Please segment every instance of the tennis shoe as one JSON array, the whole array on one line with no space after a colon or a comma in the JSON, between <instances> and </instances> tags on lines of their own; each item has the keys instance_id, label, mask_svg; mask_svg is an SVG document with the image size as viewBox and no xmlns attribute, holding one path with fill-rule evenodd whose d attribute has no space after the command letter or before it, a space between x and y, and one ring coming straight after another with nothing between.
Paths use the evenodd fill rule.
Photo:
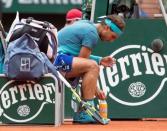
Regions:
<instances>
[{"instance_id":1,"label":"tennis shoe","mask_svg":"<svg viewBox=\"0 0 167 131\"><path fill-rule=\"evenodd\" d=\"M97 121L96 121L84 111L82 110L83 111L76 112L74 113L73 120L74 123L86 124L90 124L89 123L91 124L92 123L97 123Z\"/></svg>"}]
</instances>

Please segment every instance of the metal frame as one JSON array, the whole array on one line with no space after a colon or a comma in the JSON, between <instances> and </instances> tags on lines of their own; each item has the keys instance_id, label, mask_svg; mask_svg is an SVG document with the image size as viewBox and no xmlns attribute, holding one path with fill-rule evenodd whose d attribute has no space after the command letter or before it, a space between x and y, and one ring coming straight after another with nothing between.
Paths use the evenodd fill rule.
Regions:
<instances>
[{"instance_id":1,"label":"metal frame","mask_svg":"<svg viewBox=\"0 0 167 131\"><path fill-rule=\"evenodd\" d=\"M162 13L166 24L167 26L167 15L163 4L162 0L158 0L159 2Z\"/></svg>"}]
</instances>

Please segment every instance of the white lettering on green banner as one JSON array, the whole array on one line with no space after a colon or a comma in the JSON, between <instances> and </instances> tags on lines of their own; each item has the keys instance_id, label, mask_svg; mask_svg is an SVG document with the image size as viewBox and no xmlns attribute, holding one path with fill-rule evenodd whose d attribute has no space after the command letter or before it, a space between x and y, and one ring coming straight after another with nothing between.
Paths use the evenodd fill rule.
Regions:
<instances>
[{"instance_id":1,"label":"white lettering on green banner","mask_svg":"<svg viewBox=\"0 0 167 131\"><path fill-rule=\"evenodd\" d=\"M117 62L116 63L113 67L109 68L107 68L101 67L100 74L99 82L98 83L103 89L108 96L117 102L123 105L130 106L137 106L145 104L150 102L156 98L158 96L165 86L167 79L166 75L167 59L167 54L162 54L156 53L150 48L145 47L147 46L141 45L127 45L125 46L120 48L114 51L111 55L112 57L116 58Z\"/></svg>"}]
</instances>

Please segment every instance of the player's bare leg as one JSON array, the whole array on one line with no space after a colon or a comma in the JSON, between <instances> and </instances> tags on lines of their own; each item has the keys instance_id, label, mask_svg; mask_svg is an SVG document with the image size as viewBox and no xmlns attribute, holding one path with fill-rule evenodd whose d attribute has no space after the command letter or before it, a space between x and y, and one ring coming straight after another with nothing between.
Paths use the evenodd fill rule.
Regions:
<instances>
[{"instance_id":1,"label":"player's bare leg","mask_svg":"<svg viewBox=\"0 0 167 131\"><path fill-rule=\"evenodd\" d=\"M97 81L99 73L99 67L95 61L83 58L75 57L74 56L72 67L73 70L69 73L66 74L67 79L68 78L71 78L75 76L75 77L78 76L82 76L82 93L83 99L88 100L93 99L95 95L97 88Z\"/></svg>"}]
</instances>

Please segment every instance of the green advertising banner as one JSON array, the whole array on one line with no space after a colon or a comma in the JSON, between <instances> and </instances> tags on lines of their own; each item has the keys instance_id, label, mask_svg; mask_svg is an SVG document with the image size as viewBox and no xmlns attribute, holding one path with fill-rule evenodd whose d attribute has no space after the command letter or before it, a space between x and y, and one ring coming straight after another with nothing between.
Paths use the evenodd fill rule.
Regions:
<instances>
[{"instance_id":1,"label":"green advertising banner","mask_svg":"<svg viewBox=\"0 0 167 131\"><path fill-rule=\"evenodd\" d=\"M2 0L3 8L3 12L8 13L16 13L14 12L18 11L22 13L65 13L70 9L75 7L76 8L80 8L82 3L82 0Z\"/></svg>"},{"instance_id":2,"label":"green advertising banner","mask_svg":"<svg viewBox=\"0 0 167 131\"><path fill-rule=\"evenodd\" d=\"M60 122L59 120L55 120L55 119L59 119L61 117L57 116L55 116L61 113L59 112L55 112L55 104L59 103L57 98L55 101L55 93L58 97L58 87L61 87L58 83L57 79L51 75L47 75L37 82L31 81L21 82L12 80L8 80L4 75L1 75L0 78L0 123L3 124L52 124L54 125L56 121ZM60 108L60 106L56 108Z\"/></svg>"},{"instance_id":3,"label":"green advertising banner","mask_svg":"<svg viewBox=\"0 0 167 131\"><path fill-rule=\"evenodd\" d=\"M166 85L167 77L167 48L166 44L167 40L167 28L163 19L144 19L138 20L132 19L127 21L126 29L123 35L119 39L112 43L105 43L109 45L105 45L101 42L95 53L100 54L103 56L110 55L116 59L116 64L111 68L105 68L101 67L99 81L99 87L104 90L108 97L107 98L109 109L108 111L110 118L149 118L147 117L163 118L167 117L167 106L166 102L167 96L167 83ZM153 49L153 44L163 44L162 50L159 52L155 52Z\"/></svg>"}]
</instances>

